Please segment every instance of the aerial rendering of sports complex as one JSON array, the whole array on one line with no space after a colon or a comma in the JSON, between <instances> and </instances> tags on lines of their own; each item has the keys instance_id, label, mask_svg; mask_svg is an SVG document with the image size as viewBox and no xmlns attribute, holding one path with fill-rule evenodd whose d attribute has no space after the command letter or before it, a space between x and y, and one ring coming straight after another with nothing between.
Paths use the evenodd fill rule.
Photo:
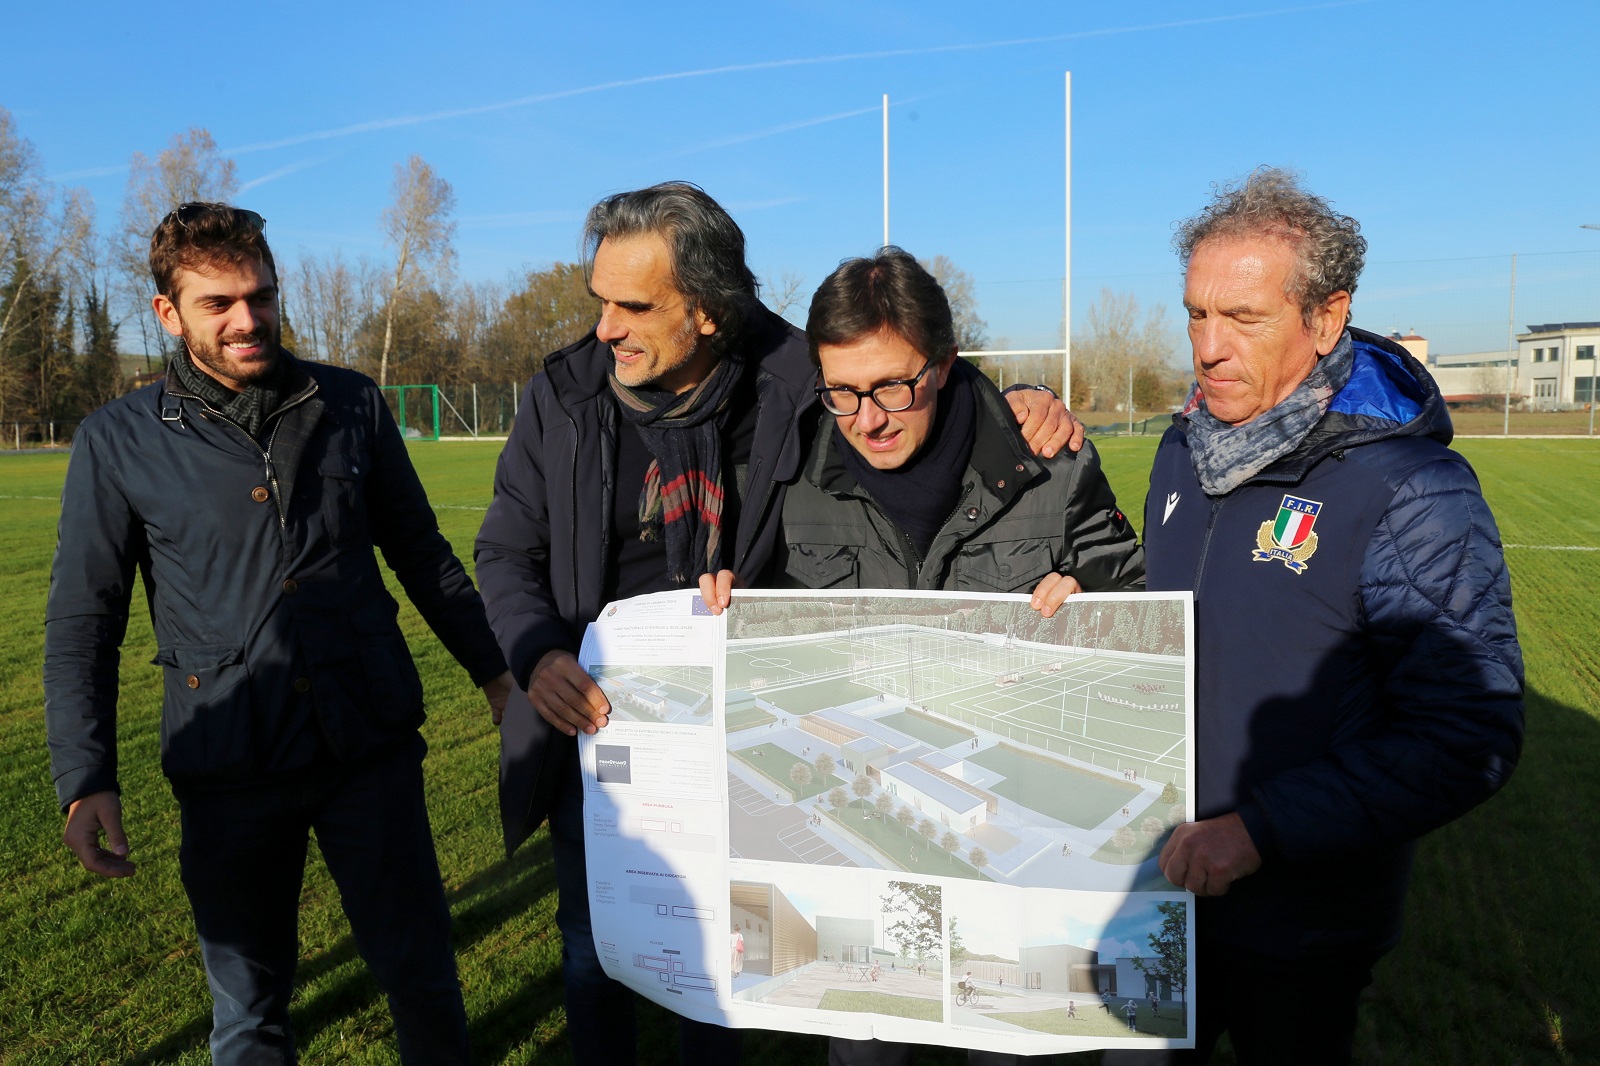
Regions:
<instances>
[{"instance_id":1,"label":"aerial rendering of sports complex","mask_svg":"<svg viewBox=\"0 0 1600 1066\"><path fill-rule=\"evenodd\" d=\"M1022 601L815 599L741 597L726 657L726 724L730 786L730 845L734 858L880 868L1053 887L1126 890L1149 878L1151 853L1185 811L1187 704L1183 603L1169 598L1070 599L1056 619L1043 620Z\"/></svg>"}]
</instances>

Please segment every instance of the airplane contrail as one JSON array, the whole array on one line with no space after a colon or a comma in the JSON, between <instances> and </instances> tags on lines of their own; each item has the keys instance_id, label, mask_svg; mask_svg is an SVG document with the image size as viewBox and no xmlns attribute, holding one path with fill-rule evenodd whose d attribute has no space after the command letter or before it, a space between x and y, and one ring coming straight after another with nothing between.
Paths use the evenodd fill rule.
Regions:
<instances>
[{"instance_id":1,"label":"airplane contrail","mask_svg":"<svg viewBox=\"0 0 1600 1066\"><path fill-rule=\"evenodd\" d=\"M1337 0L1333 2L1276 9L1270 11L1212 16L1026 38L771 60L641 76L531 95L481 105L379 119L225 149L223 155L239 155L380 130L485 114L573 97L657 83L755 71L892 58L1024 46L1265 18L1361 5L1374 0Z\"/></svg>"},{"instance_id":2,"label":"airplane contrail","mask_svg":"<svg viewBox=\"0 0 1600 1066\"><path fill-rule=\"evenodd\" d=\"M1259 19L1365 5L1376 0L1335 0L1325 3L1278 8L1267 11L1219 15L1023 38L768 60L656 74L540 93L480 105L377 119L222 149L224 156L235 156L373 132L487 114L580 96L659 83L756 71L1026 46ZM54 180L100 176L126 171L127 166L87 168L54 176ZM815 122L796 124L796 128Z\"/></svg>"}]
</instances>

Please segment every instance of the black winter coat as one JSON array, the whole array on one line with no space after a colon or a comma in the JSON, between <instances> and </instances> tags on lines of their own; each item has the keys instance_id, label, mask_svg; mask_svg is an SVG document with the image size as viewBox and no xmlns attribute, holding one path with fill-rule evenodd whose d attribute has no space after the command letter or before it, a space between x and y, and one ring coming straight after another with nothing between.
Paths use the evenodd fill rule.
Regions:
<instances>
[{"instance_id":1,"label":"black winter coat","mask_svg":"<svg viewBox=\"0 0 1600 1066\"><path fill-rule=\"evenodd\" d=\"M184 389L174 376L118 399L87 417L77 433L65 484L46 618L45 694L52 767L61 804L117 786L116 723L119 648L125 634L135 569L141 572L163 671L162 764L167 776L195 785L234 783L310 765L322 758L356 759L412 735L423 720L423 691L373 552L377 547L435 633L480 686L505 670L477 592L443 536L388 409L372 380L350 370L294 361L290 372L308 382L268 421L264 446Z\"/></svg>"}]
</instances>

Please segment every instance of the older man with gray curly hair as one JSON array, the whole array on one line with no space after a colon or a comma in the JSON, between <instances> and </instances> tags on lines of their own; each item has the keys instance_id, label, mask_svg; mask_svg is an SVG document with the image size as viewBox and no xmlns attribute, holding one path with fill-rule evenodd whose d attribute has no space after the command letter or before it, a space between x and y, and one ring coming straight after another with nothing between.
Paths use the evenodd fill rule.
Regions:
<instances>
[{"instance_id":1,"label":"older man with gray curly hair","mask_svg":"<svg viewBox=\"0 0 1600 1066\"><path fill-rule=\"evenodd\" d=\"M1239 1063L1344 1063L1352 1056L1357 1002L1376 962L1397 942L1414 841L1491 796L1508 779L1521 749L1523 675L1505 563L1495 523L1468 462L1448 447L1453 432L1441 394L1425 369L1401 346L1348 325L1366 245L1357 225L1281 170L1263 169L1218 191L1206 210L1180 227L1175 244L1186 269L1184 297L1197 384L1155 456L1145 521L1148 588L1195 592L1197 821L1177 827L1159 858L1168 880L1197 894L1195 994L1199 1010L1194 1052L1112 1052L1107 1064L1205 1061L1222 1032L1230 1032ZM1270 1011L1258 1006L1263 987L1285 991Z\"/></svg>"}]
</instances>

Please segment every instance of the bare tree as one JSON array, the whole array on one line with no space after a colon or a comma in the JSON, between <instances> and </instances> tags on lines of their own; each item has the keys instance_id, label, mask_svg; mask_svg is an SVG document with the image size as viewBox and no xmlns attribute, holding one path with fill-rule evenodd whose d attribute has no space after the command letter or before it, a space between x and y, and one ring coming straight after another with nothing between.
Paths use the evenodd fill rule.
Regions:
<instances>
[{"instance_id":1,"label":"bare tree","mask_svg":"<svg viewBox=\"0 0 1600 1066\"><path fill-rule=\"evenodd\" d=\"M20 135L9 112L0 106L0 291L0 418L19 407L39 417L54 417L63 383L70 378L75 283L92 272L93 205L85 192L73 188L60 193L45 179L33 144Z\"/></svg>"},{"instance_id":2,"label":"bare tree","mask_svg":"<svg viewBox=\"0 0 1600 1066\"><path fill-rule=\"evenodd\" d=\"M791 308L802 307L805 283L802 277L790 270L784 270L775 281L771 276L762 280L761 288L765 295L764 301L768 308L781 317L786 317Z\"/></svg>"},{"instance_id":3,"label":"bare tree","mask_svg":"<svg viewBox=\"0 0 1600 1066\"><path fill-rule=\"evenodd\" d=\"M196 126L183 134L175 134L154 160L137 151L129 159L129 174L122 205L119 232L114 242L113 265L126 286L131 316L137 318L148 359L152 337L160 346L165 335L158 330L149 303L150 281L148 267L149 241L161 218L183 203L195 201L228 202L238 191L237 165L221 154L208 130Z\"/></svg>"},{"instance_id":4,"label":"bare tree","mask_svg":"<svg viewBox=\"0 0 1600 1066\"><path fill-rule=\"evenodd\" d=\"M939 255L918 262L934 276L944 290L950 304L958 349L965 351L975 351L983 348L987 341L987 323L977 314L977 303L972 276L944 255Z\"/></svg>"},{"instance_id":5,"label":"bare tree","mask_svg":"<svg viewBox=\"0 0 1600 1066\"><path fill-rule=\"evenodd\" d=\"M455 207L455 196L450 183L441 177L419 155L412 155L405 164L396 164L392 203L383 211L380 220L386 239L395 248L396 261L385 313L385 331L379 363L379 385L387 384L389 356L393 342L394 319L400 297L426 265L447 266L451 257L455 223L450 217Z\"/></svg>"},{"instance_id":6,"label":"bare tree","mask_svg":"<svg viewBox=\"0 0 1600 1066\"><path fill-rule=\"evenodd\" d=\"M1174 349L1163 305L1156 305L1145 312L1132 294L1105 289L1087 311L1085 336L1073 344L1073 396L1070 406L1076 409L1116 409L1127 404L1129 371L1133 371L1134 407L1150 410L1165 409L1181 391L1186 378L1171 362Z\"/></svg>"}]
</instances>

